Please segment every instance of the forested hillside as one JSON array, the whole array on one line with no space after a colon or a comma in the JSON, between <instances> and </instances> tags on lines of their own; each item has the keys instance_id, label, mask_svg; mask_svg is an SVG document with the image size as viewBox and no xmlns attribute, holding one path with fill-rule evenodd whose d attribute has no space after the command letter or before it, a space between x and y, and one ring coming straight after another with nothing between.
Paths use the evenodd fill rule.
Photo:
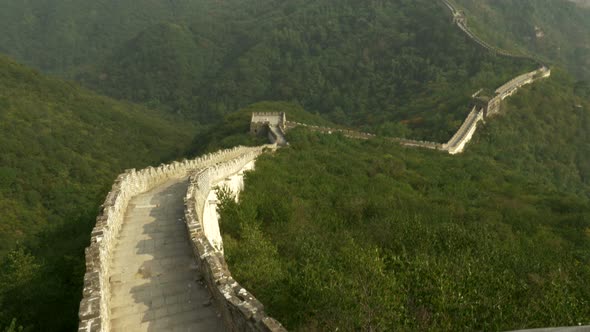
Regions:
<instances>
[{"instance_id":1,"label":"forested hillside","mask_svg":"<svg viewBox=\"0 0 590 332\"><path fill-rule=\"evenodd\" d=\"M384 140L356 141L336 135L315 134L299 128L287 133L291 146L259 159L255 171L247 175L240 203L226 197L222 202L221 220L225 253L234 277L264 303L268 312L294 331L499 330L585 324L590 324L590 293L586 283L590 277L590 101L575 94L571 78L559 71L551 79L524 89L505 105L503 114L488 122L464 155L452 156L439 152L400 147Z\"/></svg>"},{"instance_id":2,"label":"forested hillside","mask_svg":"<svg viewBox=\"0 0 590 332\"><path fill-rule=\"evenodd\" d=\"M87 244L100 204L116 176L126 168L148 166L182 155L192 138L194 127L169 120L162 114L131 104L118 102L96 95L73 84L46 77L5 57L0 55L0 212L0 323L0 331L14 317L19 318L19 324L41 331L75 330L76 316L83 281L84 261L83 249Z\"/></svg>"},{"instance_id":3,"label":"forested hillside","mask_svg":"<svg viewBox=\"0 0 590 332\"><path fill-rule=\"evenodd\" d=\"M451 24L449 13L441 3L432 1L390 2L327 1L321 2L300 0L295 2L270 1L260 4L255 17L241 17L226 25L222 11L219 23L224 22L223 33L217 32L215 36L190 24L186 27L158 26L143 33L119 51L95 73L85 73L81 78L89 85L121 98L161 105L185 114L197 114L197 119L208 122L258 100L291 100L340 124L358 127L388 135L445 140L457 129L468 110L469 96L479 88L495 88L516 73L530 70L534 64L495 57L476 46ZM221 45L220 40L234 39L236 43ZM161 47L167 48L165 52L153 52ZM188 61L169 61L180 57ZM188 39L190 32L193 36L193 44ZM158 36L168 35L165 41ZM188 40L181 44L174 40Z\"/></svg>"},{"instance_id":4,"label":"forested hillside","mask_svg":"<svg viewBox=\"0 0 590 332\"><path fill-rule=\"evenodd\" d=\"M445 141L456 131L468 110L469 96L480 88L495 88L516 73L530 70L534 64L495 57L476 46L452 25L449 12L440 1L320 1L300 0L290 1L269 0L265 1L190 2L148 3L136 13L131 13L140 4L125 1L91 4L90 31L87 26L78 30L76 23L85 15L86 1L61 3L68 11L51 11L56 15L30 23L48 35L44 40L55 41L58 52L43 52L44 57L26 58L42 46L25 34L22 25L26 17L38 18L39 4L18 2L5 9L24 14L6 16L7 35L0 42L0 49L44 69L75 77L86 85L115 97L143 103L208 123L251 103L263 100L286 100L298 102L308 110L321 113L334 122L384 134ZM59 66L45 66L47 59L67 59L77 53L64 37L70 29L77 33L76 46L93 53ZM108 24L91 24L110 8ZM75 22L65 27L59 19L67 12ZM55 22L62 28L56 30L47 22Z\"/></svg>"},{"instance_id":5,"label":"forested hillside","mask_svg":"<svg viewBox=\"0 0 590 332\"><path fill-rule=\"evenodd\" d=\"M163 21L178 20L186 17L187 12L195 17L199 15L202 1L189 1L185 0L175 1L119 1L115 0L97 1L73 1L45 0L43 1L1 1L0 6L0 28L3 32L0 38L0 52L11 55L26 64L40 69L46 72L64 75L73 75L82 68L96 64L100 59L111 54L114 49L150 26Z\"/></svg>"},{"instance_id":6,"label":"forested hillside","mask_svg":"<svg viewBox=\"0 0 590 332\"><path fill-rule=\"evenodd\" d=\"M524 53L532 54L545 60L568 68L573 75L582 80L590 81L590 8L566 1L544 0L483 0L479 1L463 0L453 0L463 8L468 18L468 25L474 29L483 39L506 49L518 50Z\"/></svg>"}]
</instances>

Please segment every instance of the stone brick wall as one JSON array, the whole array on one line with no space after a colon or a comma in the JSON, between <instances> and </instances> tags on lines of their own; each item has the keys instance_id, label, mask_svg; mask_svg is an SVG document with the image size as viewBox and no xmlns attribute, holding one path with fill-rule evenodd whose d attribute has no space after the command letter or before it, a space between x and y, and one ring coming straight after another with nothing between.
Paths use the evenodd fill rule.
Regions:
<instances>
[{"instance_id":1,"label":"stone brick wall","mask_svg":"<svg viewBox=\"0 0 590 332\"><path fill-rule=\"evenodd\" d=\"M510 52L493 46L489 44L485 41L480 38L469 29L467 25L467 19L462 11L459 11L451 1L447 0L442 0L443 3L448 7L452 14L454 23L471 39L482 47L498 55L512 58L523 59L528 59L538 63L539 65L543 66L543 64L537 59L531 56Z\"/></svg>"},{"instance_id":2,"label":"stone brick wall","mask_svg":"<svg viewBox=\"0 0 590 332\"><path fill-rule=\"evenodd\" d=\"M488 117L499 113L501 101L518 91L518 89L539 79L551 76L551 70L543 65L542 67L534 71L517 76L497 89L496 96L490 100L485 108L474 107L465 120L462 125L449 141L445 143L411 140L403 138L385 138L405 146L447 151L451 154L457 154L462 152L467 144L472 138L477 128L478 123ZM340 133L349 138L364 139L369 139L377 136L376 135L362 132L309 125L301 123L287 121L286 129L291 129L301 125L313 131L329 134L336 133Z\"/></svg>"},{"instance_id":3,"label":"stone brick wall","mask_svg":"<svg viewBox=\"0 0 590 332\"><path fill-rule=\"evenodd\" d=\"M471 139L477 128L477 125L479 121L483 120L484 116L484 110L474 107L465 120L462 125L452 138L445 144L443 144L443 149L447 150L450 154L454 154L461 153L466 145Z\"/></svg>"},{"instance_id":4,"label":"stone brick wall","mask_svg":"<svg viewBox=\"0 0 590 332\"><path fill-rule=\"evenodd\" d=\"M226 263L222 250L216 249L206 235L206 225L203 219L204 205L209 194L216 184L233 175L237 174L248 164L253 161L266 150L273 151L278 147L275 145L266 145L258 148L233 159L202 169L191 176L189 186L185 200L185 220L195 255L198 259L200 270L212 294L212 300L221 314L227 328L232 331L282 332L286 331L279 322L265 314L263 305L256 298L233 279Z\"/></svg>"},{"instance_id":5,"label":"stone brick wall","mask_svg":"<svg viewBox=\"0 0 590 332\"><path fill-rule=\"evenodd\" d=\"M286 125L286 114L283 112L253 112L251 119L251 125L250 132L256 134L262 131L265 133L263 129L265 125L275 126L284 129Z\"/></svg>"},{"instance_id":6,"label":"stone brick wall","mask_svg":"<svg viewBox=\"0 0 590 332\"><path fill-rule=\"evenodd\" d=\"M340 133L347 137L353 138L364 139L369 139L377 136L375 134L367 133L345 129L340 129L306 124L297 122L287 121L286 129L291 129L300 126L305 127L313 131L330 134L335 133Z\"/></svg>"},{"instance_id":7,"label":"stone brick wall","mask_svg":"<svg viewBox=\"0 0 590 332\"><path fill-rule=\"evenodd\" d=\"M86 272L84 278L83 298L80 304L79 315L80 320L79 331L110 331L109 306L110 295L109 264L113 243L119 232L129 200L134 196L154 188L170 179L186 177L189 173L199 169L203 169L236 158L252 151L259 151L261 148L252 148L238 147L233 149L225 150L210 154L191 160L186 160L156 167L150 167L138 171L133 169L119 175L101 208L96 224L91 234L90 246L85 249L86 263Z\"/></svg>"}]
</instances>

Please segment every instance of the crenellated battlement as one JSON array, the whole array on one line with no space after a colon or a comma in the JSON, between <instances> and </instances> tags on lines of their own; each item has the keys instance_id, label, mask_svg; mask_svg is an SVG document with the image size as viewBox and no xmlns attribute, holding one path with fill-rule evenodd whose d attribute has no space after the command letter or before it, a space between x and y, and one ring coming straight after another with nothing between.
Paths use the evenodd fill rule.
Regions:
<instances>
[{"instance_id":1,"label":"crenellated battlement","mask_svg":"<svg viewBox=\"0 0 590 332\"><path fill-rule=\"evenodd\" d=\"M277 126L283 128L285 127L286 121L286 114L283 112L254 112L252 114L251 123L254 124L261 125L259 124L266 125Z\"/></svg>"}]
</instances>

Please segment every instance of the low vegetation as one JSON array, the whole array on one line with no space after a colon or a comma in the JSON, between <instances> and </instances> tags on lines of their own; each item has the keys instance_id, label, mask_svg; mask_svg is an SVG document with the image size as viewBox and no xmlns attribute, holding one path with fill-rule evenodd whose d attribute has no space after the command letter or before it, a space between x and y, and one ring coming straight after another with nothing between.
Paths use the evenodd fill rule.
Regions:
<instances>
[{"instance_id":1,"label":"low vegetation","mask_svg":"<svg viewBox=\"0 0 590 332\"><path fill-rule=\"evenodd\" d=\"M558 72L552 79L524 89L504 107L504 114L488 122L464 155L450 156L443 153L401 147L383 140L357 141L334 135L317 134L299 128L289 132L290 147L259 159L256 171L247 175L245 189L238 204L228 197L223 198L221 214L225 253L234 277L266 304L267 310L292 330L499 330L590 323L590 292L586 284L590 277L590 177L588 142L590 130L590 103L575 96L568 76Z\"/></svg>"}]
</instances>

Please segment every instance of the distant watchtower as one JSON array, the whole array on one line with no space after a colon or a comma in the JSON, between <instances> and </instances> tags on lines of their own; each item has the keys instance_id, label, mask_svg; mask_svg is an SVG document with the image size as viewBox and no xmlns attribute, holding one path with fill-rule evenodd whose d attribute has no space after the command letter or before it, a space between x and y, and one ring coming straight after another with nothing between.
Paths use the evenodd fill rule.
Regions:
<instances>
[{"instance_id":1,"label":"distant watchtower","mask_svg":"<svg viewBox=\"0 0 590 332\"><path fill-rule=\"evenodd\" d=\"M464 13L465 12L460 11L456 11L454 14L454 19L453 17L454 22L460 25L467 26L467 18Z\"/></svg>"},{"instance_id":2,"label":"distant watchtower","mask_svg":"<svg viewBox=\"0 0 590 332\"><path fill-rule=\"evenodd\" d=\"M277 127L284 131L286 126L286 114L283 112L256 112L252 114L250 133L254 135L266 136L268 133L269 127Z\"/></svg>"}]
</instances>

